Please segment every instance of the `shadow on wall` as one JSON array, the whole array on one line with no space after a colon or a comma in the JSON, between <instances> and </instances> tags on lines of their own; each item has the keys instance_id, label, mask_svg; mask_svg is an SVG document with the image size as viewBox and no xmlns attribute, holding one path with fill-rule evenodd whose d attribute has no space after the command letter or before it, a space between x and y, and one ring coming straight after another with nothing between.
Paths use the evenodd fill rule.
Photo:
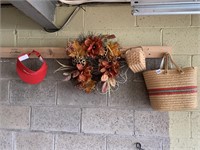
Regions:
<instances>
[{"instance_id":1,"label":"shadow on wall","mask_svg":"<svg viewBox=\"0 0 200 150\"><path fill-rule=\"evenodd\" d=\"M61 142L59 137L63 132L66 137L74 136L67 132L78 133L84 133L80 136L87 136L91 134L95 134L95 136L106 136L107 139L106 144L108 150L117 150L134 149L136 142L140 142L144 150L155 150L170 149L169 132L169 117L167 112L158 112L151 109L144 81L141 73L134 74L129 69L128 74L128 80L125 84L121 84L117 92L111 94L111 97L107 97L96 92L90 94L86 94L78 89L70 82L62 82L63 77L61 72L55 74L53 73L59 66L55 60L47 59L47 62L49 67L48 74L44 81L37 85L29 85L20 81L15 71L15 59L1 59L0 65L1 67L1 73L0 86L1 90L0 105L3 108L4 112L0 111L0 116L5 115L5 113L9 113L11 108L12 113L17 113L14 107L32 107L31 120L33 120L27 124L31 124L31 129L28 129L29 132L35 131L39 131L38 133L45 131L56 131L58 135L57 146L61 145L66 147L75 145L74 141L68 142ZM7 120L0 123L0 128L3 129L10 130L15 129L15 122L12 122L13 117L7 116ZM147 59L147 69L154 69L159 67L160 59ZM21 133L19 130L15 136L18 137ZM34 61L28 64L30 67L33 66ZM86 149L89 150L86 142ZM59 60L63 62L66 60ZM5 126L6 123L9 126Z\"/></svg>"}]
</instances>

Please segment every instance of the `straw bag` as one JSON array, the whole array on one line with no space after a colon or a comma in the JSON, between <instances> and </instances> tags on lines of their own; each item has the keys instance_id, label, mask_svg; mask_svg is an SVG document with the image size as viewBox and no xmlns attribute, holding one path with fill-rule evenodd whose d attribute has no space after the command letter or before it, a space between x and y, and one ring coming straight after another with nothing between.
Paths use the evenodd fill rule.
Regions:
<instances>
[{"instance_id":1,"label":"straw bag","mask_svg":"<svg viewBox=\"0 0 200 150\"><path fill-rule=\"evenodd\" d=\"M135 73L140 72L146 70L146 68L145 55L143 50L142 47L137 47L139 48L131 48L125 52L125 58L128 65L131 70Z\"/></svg>"},{"instance_id":2,"label":"straw bag","mask_svg":"<svg viewBox=\"0 0 200 150\"><path fill-rule=\"evenodd\" d=\"M164 63L164 69L153 70L144 72L143 74L149 95L150 100L152 108L158 110L163 110L167 111L176 110L183 110L196 108L198 104L197 99L197 68L195 67L180 68L172 59L170 55L170 54L166 53L163 58L162 62L161 63L161 69ZM169 64L172 64L176 67L173 69L167 69L169 68Z\"/></svg>"}]
</instances>

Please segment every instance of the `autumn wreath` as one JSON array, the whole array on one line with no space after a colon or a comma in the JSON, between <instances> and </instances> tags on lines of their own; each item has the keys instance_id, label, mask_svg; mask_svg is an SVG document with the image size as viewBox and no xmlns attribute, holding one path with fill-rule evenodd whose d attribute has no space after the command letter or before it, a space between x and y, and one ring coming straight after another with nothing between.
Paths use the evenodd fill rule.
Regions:
<instances>
[{"instance_id":1,"label":"autumn wreath","mask_svg":"<svg viewBox=\"0 0 200 150\"><path fill-rule=\"evenodd\" d=\"M121 54L119 44L115 41L111 41L116 37L113 35L98 35L90 34L86 36L82 35L78 38L68 43L66 50L69 57L70 63L66 65L62 64L63 63L57 62L62 66L55 71L60 71L60 70L64 71L63 75L66 76L65 81L72 79L78 87L88 93L89 93L93 90L100 84L102 93L107 93L111 88L116 86L116 78L119 73L120 65L119 61L121 58Z\"/></svg>"}]
</instances>

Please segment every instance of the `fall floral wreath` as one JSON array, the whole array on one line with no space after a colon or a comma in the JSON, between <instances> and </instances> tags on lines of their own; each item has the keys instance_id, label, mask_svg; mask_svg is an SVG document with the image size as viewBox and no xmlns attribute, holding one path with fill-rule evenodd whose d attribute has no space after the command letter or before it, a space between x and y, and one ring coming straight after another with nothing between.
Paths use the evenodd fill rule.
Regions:
<instances>
[{"instance_id":1,"label":"fall floral wreath","mask_svg":"<svg viewBox=\"0 0 200 150\"><path fill-rule=\"evenodd\" d=\"M90 93L93 90L100 84L102 94L103 93L107 93L111 88L115 88L116 84L116 78L119 73L120 67L120 61L121 57L120 47L117 41L111 41L116 37L113 35L98 35L90 34L86 36L82 35L78 38L68 43L66 50L69 57L70 63L66 65L62 64L63 63L57 62L62 66L55 71L60 71L60 70L64 71L63 75L65 76L65 81L72 79L80 89L84 90L86 93Z\"/></svg>"}]
</instances>

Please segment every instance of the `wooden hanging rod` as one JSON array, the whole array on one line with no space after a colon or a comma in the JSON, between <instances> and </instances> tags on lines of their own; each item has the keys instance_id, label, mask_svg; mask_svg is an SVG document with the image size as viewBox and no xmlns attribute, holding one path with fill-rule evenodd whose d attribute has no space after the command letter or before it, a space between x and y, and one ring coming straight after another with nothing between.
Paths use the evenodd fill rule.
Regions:
<instances>
[{"instance_id":1,"label":"wooden hanging rod","mask_svg":"<svg viewBox=\"0 0 200 150\"><path fill-rule=\"evenodd\" d=\"M45 58L67 58L66 52L65 48L61 47L29 47L25 48L17 47L0 47L0 58L16 58L20 55L24 53L31 52L29 51L36 50L41 53L41 55ZM167 46L142 46L138 47L132 47L136 49L138 48L142 48L145 53L146 58L161 58L163 55L163 53L172 53L172 48ZM125 51L129 48L123 48L120 50Z\"/></svg>"}]
</instances>

